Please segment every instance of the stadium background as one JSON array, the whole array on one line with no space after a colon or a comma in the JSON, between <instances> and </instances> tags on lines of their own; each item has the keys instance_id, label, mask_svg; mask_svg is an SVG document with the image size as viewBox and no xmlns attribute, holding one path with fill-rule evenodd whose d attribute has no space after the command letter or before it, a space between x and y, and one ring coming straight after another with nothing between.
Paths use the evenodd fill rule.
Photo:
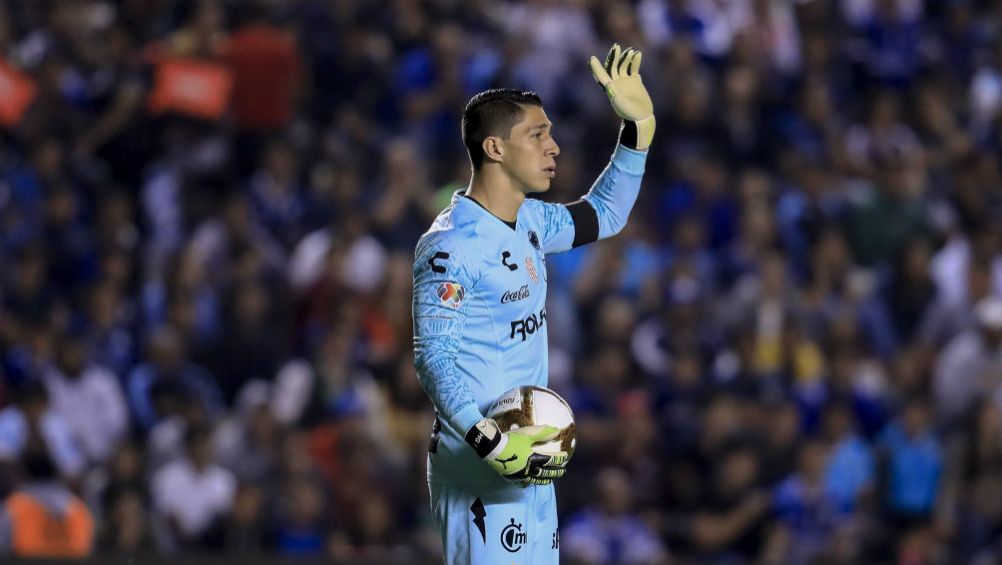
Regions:
<instances>
[{"instance_id":1,"label":"stadium background","mask_svg":"<svg viewBox=\"0 0 1002 565\"><path fill-rule=\"evenodd\" d=\"M0 496L52 475L86 502L97 528L95 555L309 556L347 563L369 558L392 563L435 563L439 540L429 521L423 461L433 414L412 370L410 320L411 265L415 240L469 174L457 122L470 95L496 85L534 89L542 96L562 150L549 201L571 201L584 192L612 153L618 124L584 62L614 41L640 48L659 123L640 199L622 236L549 259L551 384L573 404L579 420L579 451L559 489L564 561L641 564L775 562L998 563L1002 556L1002 168L1002 2L991 0L511 0L0 0Z\"/></svg>"}]
</instances>

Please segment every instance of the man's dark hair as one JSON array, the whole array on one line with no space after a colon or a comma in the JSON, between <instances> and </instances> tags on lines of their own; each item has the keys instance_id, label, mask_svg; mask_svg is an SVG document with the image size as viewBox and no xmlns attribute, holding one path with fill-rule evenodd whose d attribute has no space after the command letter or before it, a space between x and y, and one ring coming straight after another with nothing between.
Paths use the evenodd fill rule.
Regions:
<instances>
[{"instance_id":1,"label":"man's dark hair","mask_svg":"<svg viewBox=\"0 0 1002 565\"><path fill-rule=\"evenodd\" d=\"M475 170L480 169L485 157L482 147L483 141L489 136L496 136L507 139L512 129L522 118L524 105L542 106L542 101L535 92L512 89L491 89L475 95L468 103L464 111L462 121L462 137Z\"/></svg>"}]
</instances>

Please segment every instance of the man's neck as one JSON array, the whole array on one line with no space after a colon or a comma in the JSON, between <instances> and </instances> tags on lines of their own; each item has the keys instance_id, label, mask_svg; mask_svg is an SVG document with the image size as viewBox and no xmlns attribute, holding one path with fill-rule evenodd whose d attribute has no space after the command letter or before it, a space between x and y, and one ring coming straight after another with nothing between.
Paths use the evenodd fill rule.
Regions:
<instances>
[{"instance_id":1,"label":"man's neck","mask_svg":"<svg viewBox=\"0 0 1002 565\"><path fill-rule=\"evenodd\" d=\"M525 193L519 190L511 178L498 171L494 171L486 167L480 171L474 174L469 188L465 194L475 200L489 212L505 222L515 222L519 208L525 199Z\"/></svg>"}]
</instances>

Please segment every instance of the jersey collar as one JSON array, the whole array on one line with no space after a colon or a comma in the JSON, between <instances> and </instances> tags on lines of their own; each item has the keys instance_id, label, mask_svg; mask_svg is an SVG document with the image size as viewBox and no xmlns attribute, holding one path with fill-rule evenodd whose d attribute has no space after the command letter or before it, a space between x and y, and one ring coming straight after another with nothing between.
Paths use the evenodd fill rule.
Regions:
<instances>
[{"instance_id":1,"label":"jersey collar","mask_svg":"<svg viewBox=\"0 0 1002 565\"><path fill-rule=\"evenodd\" d=\"M511 223L504 220L495 215L484 207L481 203L470 197L465 194L468 189L464 188L454 192L452 201L457 204L461 202L465 202L480 210L495 220L513 231L517 231L517 217L515 222Z\"/></svg>"}]
</instances>

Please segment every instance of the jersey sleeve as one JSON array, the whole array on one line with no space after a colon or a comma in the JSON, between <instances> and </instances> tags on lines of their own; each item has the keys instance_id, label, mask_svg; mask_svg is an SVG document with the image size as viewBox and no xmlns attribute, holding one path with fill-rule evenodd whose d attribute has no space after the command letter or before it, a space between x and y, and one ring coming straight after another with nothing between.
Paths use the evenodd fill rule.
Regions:
<instances>
[{"instance_id":1,"label":"jersey sleeve","mask_svg":"<svg viewBox=\"0 0 1002 565\"><path fill-rule=\"evenodd\" d=\"M576 230L574 220L567 205L550 203L536 200L527 199L525 203L530 205L533 213L536 217L538 224L541 228L540 241L542 251L547 254L565 251L572 248Z\"/></svg>"},{"instance_id":2,"label":"jersey sleeve","mask_svg":"<svg viewBox=\"0 0 1002 565\"><path fill-rule=\"evenodd\" d=\"M412 313L413 319L415 365L419 380L441 416L458 432L464 433L483 417L476 404L471 390L456 369L456 359L471 297L475 291L476 279L470 271L455 238L432 233L421 240L415 253Z\"/></svg>"},{"instance_id":3,"label":"jersey sleeve","mask_svg":"<svg viewBox=\"0 0 1002 565\"><path fill-rule=\"evenodd\" d=\"M542 228L541 243L544 253L557 253L618 234L625 225L639 193L645 166L647 153L618 145L609 164L595 182L589 191L581 200L568 204L555 204L532 200L532 206Z\"/></svg>"},{"instance_id":4,"label":"jersey sleeve","mask_svg":"<svg viewBox=\"0 0 1002 565\"><path fill-rule=\"evenodd\" d=\"M603 239L619 233L625 225L638 196L646 163L647 151L639 151L618 145L609 164L582 200L591 204L595 211L597 219L597 239Z\"/></svg>"}]
</instances>

